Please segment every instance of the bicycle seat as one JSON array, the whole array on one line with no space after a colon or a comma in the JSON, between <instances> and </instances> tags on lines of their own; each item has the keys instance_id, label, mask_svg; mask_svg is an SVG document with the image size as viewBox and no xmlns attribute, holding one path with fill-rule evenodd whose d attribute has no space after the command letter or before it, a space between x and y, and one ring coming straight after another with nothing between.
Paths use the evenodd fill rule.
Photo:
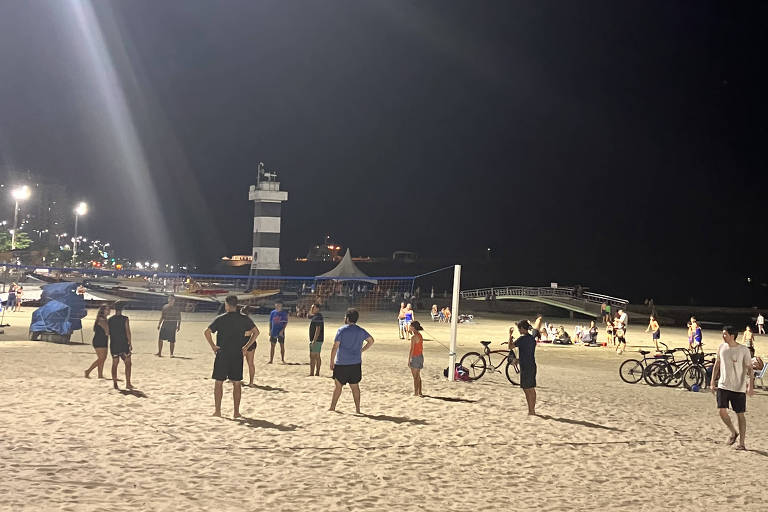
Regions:
<instances>
[{"instance_id":1,"label":"bicycle seat","mask_svg":"<svg viewBox=\"0 0 768 512\"><path fill-rule=\"evenodd\" d=\"M649 351L639 350L638 352L643 355L649 354L651 352Z\"/></svg>"},{"instance_id":2,"label":"bicycle seat","mask_svg":"<svg viewBox=\"0 0 768 512\"><path fill-rule=\"evenodd\" d=\"M487 347L493 342L489 341L482 341L480 342L483 346Z\"/></svg>"}]
</instances>

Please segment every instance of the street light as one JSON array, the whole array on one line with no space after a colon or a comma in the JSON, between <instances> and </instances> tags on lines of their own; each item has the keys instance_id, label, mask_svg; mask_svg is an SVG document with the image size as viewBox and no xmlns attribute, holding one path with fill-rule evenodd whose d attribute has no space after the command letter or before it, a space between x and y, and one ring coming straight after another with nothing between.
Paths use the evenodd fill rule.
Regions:
<instances>
[{"instance_id":1,"label":"street light","mask_svg":"<svg viewBox=\"0 0 768 512\"><path fill-rule=\"evenodd\" d=\"M74 233L73 252L72 261L74 265L75 263L77 252L78 245L77 241L78 237L77 234L79 217L86 214L88 211L88 205L84 202L80 202L74 210L75 216Z\"/></svg>"},{"instance_id":2,"label":"street light","mask_svg":"<svg viewBox=\"0 0 768 512\"><path fill-rule=\"evenodd\" d=\"M14 217L14 227L12 231L11 250L16 250L16 233L18 229L18 219L19 201L25 200L29 198L31 194L30 188L25 185L24 186L18 187L12 191L12 196L15 200Z\"/></svg>"}]
</instances>

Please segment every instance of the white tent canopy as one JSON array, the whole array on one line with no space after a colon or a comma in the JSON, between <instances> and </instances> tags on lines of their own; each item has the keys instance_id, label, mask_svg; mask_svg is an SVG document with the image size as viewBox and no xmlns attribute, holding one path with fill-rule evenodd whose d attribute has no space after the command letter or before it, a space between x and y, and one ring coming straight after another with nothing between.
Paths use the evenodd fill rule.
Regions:
<instances>
[{"instance_id":1,"label":"white tent canopy","mask_svg":"<svg viewBox=\"0 0 768 512\"><path fill-rule=\"evenodd\" d=\"M372 279L358 268L352 260L351 253L348 248L342 260L334 268L327 272L318 276L316 278L355 280L376 284L376 280Z\"/></svg>"}]
</instances>

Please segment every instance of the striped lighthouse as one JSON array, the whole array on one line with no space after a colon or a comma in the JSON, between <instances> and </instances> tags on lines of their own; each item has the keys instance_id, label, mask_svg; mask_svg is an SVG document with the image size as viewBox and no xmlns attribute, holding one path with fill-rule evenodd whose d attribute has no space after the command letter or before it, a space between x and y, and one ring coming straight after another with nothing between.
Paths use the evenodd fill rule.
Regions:
<instances>
[{"instance_id":1,"label":"striped lighthouse","mask_svg":"<svg viewBox=\"0 0 768 512\"><path fill-rule=\"evenodd\" d=\"M252 254L251 275L280 275L280 260L279 256L280 248L281 214L282 202L287 201L288 193L280 190L280 185L276 171L264 171L264 163L259 163L257 181L257 185L251 185L249 192L249 200L254 202L253 250Z\"/></svg>"}]
</instances>

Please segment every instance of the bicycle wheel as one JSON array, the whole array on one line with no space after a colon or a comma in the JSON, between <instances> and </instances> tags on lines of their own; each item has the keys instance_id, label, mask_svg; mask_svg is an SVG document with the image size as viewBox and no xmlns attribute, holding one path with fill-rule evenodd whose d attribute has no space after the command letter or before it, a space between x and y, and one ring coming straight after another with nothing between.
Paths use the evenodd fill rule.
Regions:
<instances>
[{"instance_id":1,"label":"bicycle wheel","mask_svg":"<svg viewBox=\"0 0 768 512\"><path fill-rule=\"evenodd\" d=\"M516 385L520 385L520 371L519 362L516 360L512 362L508 360L506 365L505 372L507 378L511 384Z\"/></svg>"},{"instance_id":2,"label":"bicycle wheel","mask_svg":"<svg viewBox=\"0 0 768 512\"><path fill-rule=\"evenodd\" d=\"M647 384L651 386L659 386L663 384L663 380L671 373L670 366L666 361L657 361L646 367L643 376Z\"/></svg>"},{"instance_id":3,"label":"bicycle wheel","mask_svg":"<svg viewBox=\"0 0 768 512\"><path fill-rule=\"evenodd\" d=\"M621 364L619 370L620 378L625 382L631 384L639 382L643 377L644 369L642 364L640 361L633 359L628 359Z\"/></svg>"},{"instance_id":4,"label":"bicycle wheel","mask_svg":"<svg viewBox=\"0 0 768 512\"><path fill-rule=\"evenodd\" d=\"M685 388L689 391L695 384L701 388L705 380L706 376L706 371L704 367L699 365L693 365L684 372L682 381Z\"/></svg>"},{"instance_id":5,"label":"bicycle wheel","mask_svg":"<svg viewBox=\"0 0 768 512\"><path fill-rule=\"evenodd\" d=\"M469 352L462 357L460 361L460 365L467 369L469 373L469 380L476 380L483 376L486 370L486 362L484 356L476 352Z\"/></svg>"},{"instance_id":6,"label":"bicycle wheel","mask_svg":"<svg viewBox=\"0 0 768 512\"><path fill-rule=\"evenodd\" d=\"M662 381L665 386L670 387L676 387L680 385L683 381L683 377L686 370L681 369L679 366L671 365L670 366L671 371L665 376L666 378Z\"/></svg>"}]
</instances>

